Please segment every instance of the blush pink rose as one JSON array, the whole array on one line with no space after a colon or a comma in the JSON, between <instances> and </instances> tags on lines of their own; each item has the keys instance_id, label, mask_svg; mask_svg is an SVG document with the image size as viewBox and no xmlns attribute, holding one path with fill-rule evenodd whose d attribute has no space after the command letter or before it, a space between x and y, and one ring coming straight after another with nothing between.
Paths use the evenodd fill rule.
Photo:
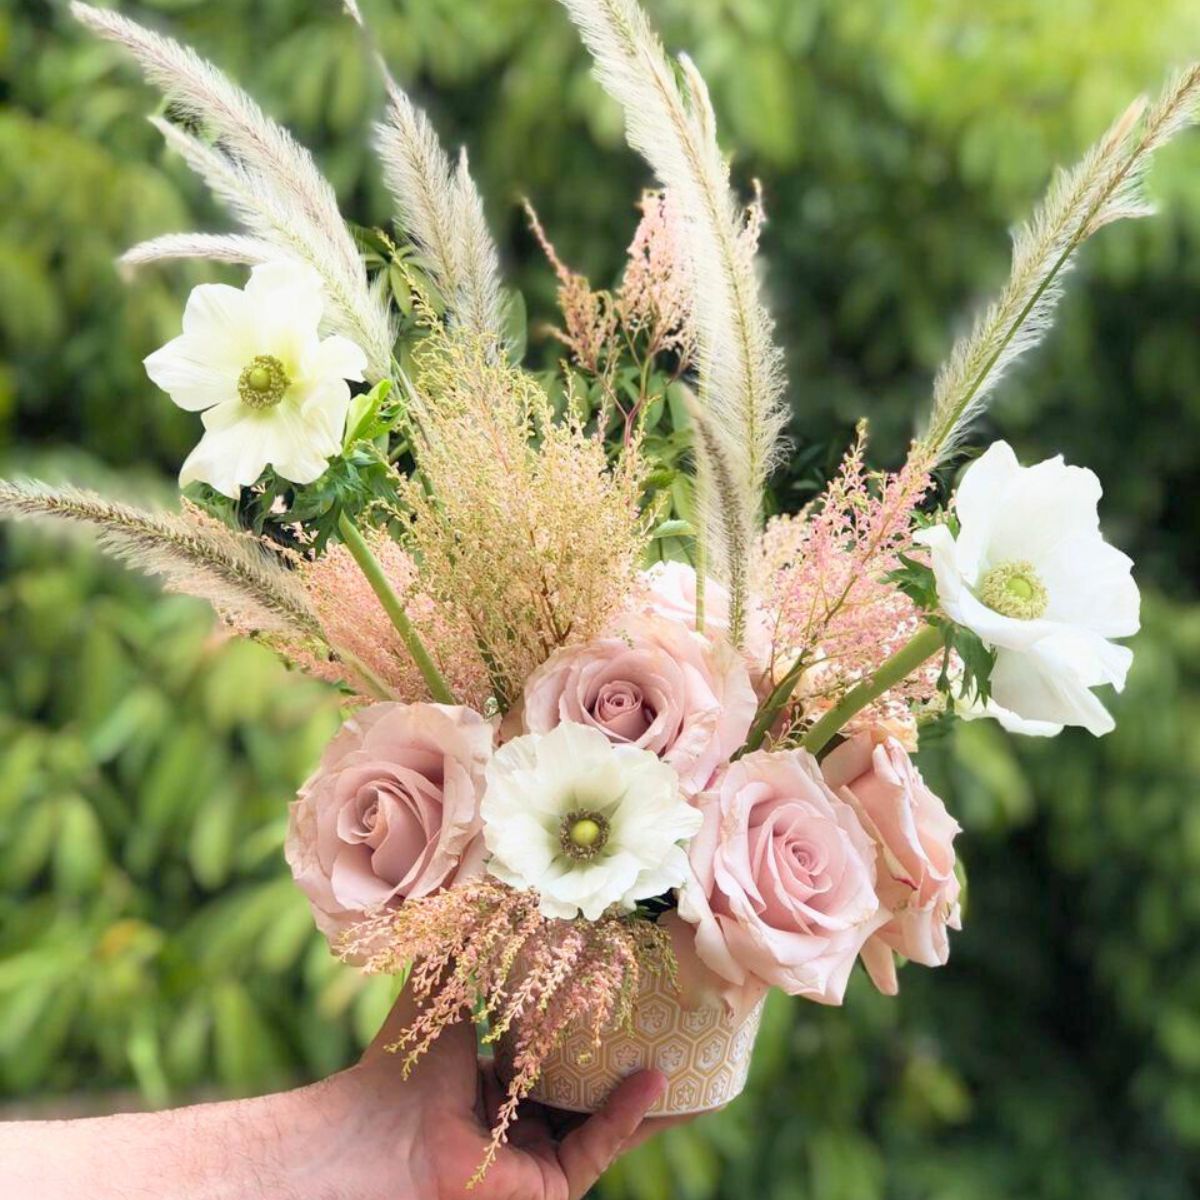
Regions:
<instances>
[{"instance_id":1,"label":"blush pink rose","mask_svg":"<svg viewBox=\"0 0 1200 1200\"><path fill-rule=\"evenodd\" d=\"M645 593L644 611L674 620L695 629L697 574L690 565L673 561L659 563L642 573L641 580ZM772 641L770 624L757 597L751 596L748 605L743 653L755 688L760 691L767 684L772 654ZM721 584L709 577L705 587L705 633L709 636L727 637L729 630L729 591Z\"/></svg>"},{"instance_id":2,"label":"blush pink rose","mask_svg":"<svg viewBox=\"0 0 1200 1200\"><path fill-rule=\"evenodd\" d=\"M901 744L891 737L879 742L869 734L861 734L843 743L824 760L823 771L826 781L853 806L879 847L877 890L882 904L891 914L888 922L863 949L863 961L878 989L890 995L899 990L893 951L915 962L932 967L946 964L949 954L948 929L961 929L960 884L955 871L956 858L953 843L961 829L936 795L929 790Z\"/></svg>"},{"instance_id":3,"label":"blush pink rose","mask_svg":"<svg viewBox=\"0 0 1200 1200\"><path fill-rule=\"evenodd\" d=\"M429 704L382 703L364 709L349 719L326 749L320 764L291 807L285 854L297 882L307 894L318 926L331 939L362 917L363 912L389 902L425 896L482 867L479 808L485 767L492 751L494 727L470 709Z\"/></svg>"},{"instance_id":4,"label":"blush pink rose","mask_svg":"<svg viewBox=\"0 0 1200 1200\"><path fill-rule=\"evenodd\" d=\"M736 990L756 981L827 1004L841 1004L852 967L866 941L889 919L875 893L875 847L853 810L826 785L814 758L804 751L754 752L731 764L697 801L705 822L688 849L693 874L679 895L679 915L695 927L695 949L700 960Z\"/></svg>"},{"instance_id":5,"label":"blush pink rose","mask_svg":"<svg viewBox=\"0 0 1200 1200\"><path fill-rule=\"evenodd\" d=\"M542 734L567 721L599 729L614 743L633 745L653 752L674 767L686 792L693 793L705 787L716 770L743 744L755 714L757 700L741 657L724 642L710 642L674 620L634 613L617 621L605 637L558 651L529 678L516 720L520 732Z\"/></svg>"},{"instance_id":6,"label":"blush pink rose","mask_svg":"<svg viewBox=\"0 0 1200 1200\"><path fill-rule=\"evenodd\" d=\"M768 985L753 975L747 975L743 983L736 985L716 974L701 959L696 951L696 929L682 918L677 910L669 910L660 917L658 924L669 937L676 964L676 980L681 1004L685 1011L694 1011L708 1007L724 1006L734 1027L740 1027L770 990Z\"/></svg>"}]
</instances>

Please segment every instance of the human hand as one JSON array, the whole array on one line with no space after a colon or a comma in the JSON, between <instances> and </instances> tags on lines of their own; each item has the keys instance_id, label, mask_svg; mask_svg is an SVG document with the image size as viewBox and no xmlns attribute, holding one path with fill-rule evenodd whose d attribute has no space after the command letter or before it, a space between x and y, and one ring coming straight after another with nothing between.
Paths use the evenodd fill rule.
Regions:
<instances>
[{"instance_id":1,"label":"human hand","mask_svg":"<svg viewBox=\"0 0 1200 1200\"><path fill-rule=\"evenodd\" d=\"M616 1090L603 1111L585 1119L534 1104L526 1104L483 1181L468 1192L467 1185L487 1151L493 1119L504 1092L489 1061L477 1059L474 1029L466 1022L444 1032L404 1081L399 1058L385 1050L415 1018L418 1011L406 993L398 1002L361 1063L316 1087L333 1130L342 1130L337 1167L328 1177L340 1179L339 1193L361 1200L394 1200L399 1195L421 1200L579 1200L617 1157L680 1119L645 1120L645 1113L667 1085L660 1071L645 1071L626 1079Z\"/></svg>"},{"instance_id":2,"label":"human hand","mask_svg":"<svg viewBox=\"0 0 1200 1200\"><path fill-rule=\"evenodd\" d=\"M603 1111L586 1119L527 1104L483 1181L472 1191L467 1185L485 1156L502 1090L489 1063L477 1060L474 1030L468 1022L446 1030L405 1081L399 1059L385 1050L415 1018L418 1011L407 996L400 1000L360 1064L311 1086L254 1099L227 1101L162 1112L125 1114L89 1120L0 1123L0 1172L5 1200L64 1200L85 1194L92 1200L116 1200L136 1194L177 1200L331 1200L579 1200L617 1156L678 1119L645 1120L645 1113L666 1087L661 1072L646 1071L623 1081Z\"/></svg>"}]
</instances>

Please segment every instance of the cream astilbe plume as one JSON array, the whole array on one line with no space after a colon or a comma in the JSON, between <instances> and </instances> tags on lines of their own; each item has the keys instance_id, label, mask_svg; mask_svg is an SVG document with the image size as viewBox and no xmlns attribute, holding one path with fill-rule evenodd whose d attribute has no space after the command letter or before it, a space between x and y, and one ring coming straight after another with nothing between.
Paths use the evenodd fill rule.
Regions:
<instances>
[{"instance_id":1,"label":"cream astilbe plume","mask_svg":"<svg viewBox=\"0 0 1200 1200\"><path fill-rule=\"evenodd\" d=\"M731 631L739 642L744 624L747 566L759 521L763 488L785 419L781 357L772 337L773 324L761 297L754 261L754 237L746 237L743 213L731 189L728 168L717 143L712 108L702 79L686 59L681 62L687 83L685 96L663 49L635 0L562 0L593 56L601 85L624 107L629 143L644 156L679 205L681 239L691 273L698 343L699 397L708 422L703 439L710 447L699 459L703 536L712 567L732 584ZM719 460L725 468L718 479L713 469Z\"/></svg>"},{"instance_id":2,"label":"cream astilbe plume","mask_svg":"<svg viewBox=\"0 0 1200 1200\"><path fill-rule=\"evenodd\" d=\"M179 514L148 511L104 498L96 493L70 487L56 488L37 481L17 482L0 481L0 518L46 520L89 527L97 533L102 549L141 572L161 576L169 590L206 599L223 619L241 631L307 638L320 636L320 626L297 579L251 536L235 533L190 506Z\"/></svg>"},{"instance_id":3,"label":"cream astilbe plume","mask_svg":"<svg viewBox=\"0 0 1200 1200\"><path fill-rule=\"evenodd\" d=\"M389 99L386 121L378 126L377 144L386 183L396 203L398 224L420 249L457 325L474 335L499 339L502 319L498 253L486 223L482 199L470 175L465 151L454 164L443 148L431 122L399 86L376 51ZM357 3L345 0L345 11L366 33L366 25Z\"/></svg>"},{"instance_id":4,"label":"cream astilbe plume","mask_svg":"<svg viewBox=\"0 0 1200 1200\"><path fill-rule=\"evenodd\" d=\"M1011 276L1003 291L977 319L969 333L957 343L936 378L929 428L917 448L937 460L944 460L961 441L972 420L983 411L1001 378L1019 356L1039 344L1049 329L1066 274L1079 247L1101 228L1118 220L1143 217L1154 212L1143 187L1152 154L1196 119L1200 98L1200 65L1194 65L1173 79L1153 106L1140 99L1132 105L1072 171L1060 171L1030 221L1015 231Z\"/></svg>"},{"instance_id":5,"label":"cream astilbe plume","mask_svg":"<svg viewBox=\"0 0 1200 1200\"><path fill-rule=\"evenodd\" d=\"M371 380L383 379L390 371L393 331L382 293L371 288L355 242L340 214L332 188L318 170L310 154L228 78L192 50L114 13L76 2L71 5L72 14L94 33L124 47L175 108L199 126L212 144L165 122L154 122L250 233L275 247L282 255L308 262L321 276L329 297L328 318L331 328L355 341L367 353Z\"/></svg>"},{"instance_id":6,"label":"cream astilbe plume","mask_svg":"<svg viewBox=\"0 0 1200 1200\"><path fill-rule=\"evenodd\" d=\"M548 398L535 379L493 354L491 341L450 334L435 325L417 349L409 403L414 451L422 478L400 481L401 500L408 514L408 543L421 568L421 589L468 626L491 676L495 696L503 709L511 706L531 672L563 644L593 638L629 599L646 542L646 522L639 513L640 463L636 443L611 467L602 440L586 434L576 420L556 421Z\"/></svg>"}]
</instances>

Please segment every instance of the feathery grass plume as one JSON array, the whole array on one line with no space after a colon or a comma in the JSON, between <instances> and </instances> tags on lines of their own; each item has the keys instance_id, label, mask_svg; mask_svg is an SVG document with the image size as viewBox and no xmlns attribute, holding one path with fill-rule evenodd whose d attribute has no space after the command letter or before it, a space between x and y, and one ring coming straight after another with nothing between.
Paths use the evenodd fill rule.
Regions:
<instances>
[{"instance_id":1,"label":"feathery grass plume","mask_svg":"<svg viewBox=\"0 0 1200 1200\"><path fill-rule=\"evenodd\" d=\"M234 234L218 235L196 233L192 234L170 234L147 240L132 247L119 257L118 263L124 272L130 273L139 266L163 261L183 259L202 259L233 264L256 265L279 257L279 253L271 244L260 238Z\"/></svg>"},{"instance_id":2,"label":"feathery grass plume","mask_svg":"<svg viewBox=\"0 0 1200 1200\"><path fill-rule=\"evenodd\" d=\"M629 143L647 159L665 188L677 198L681 214L680 233L691 273L698 346L699 392L712 439L719 442L728 478L700 480L700 492L709 499L701 518L710 568L732 582L731 634L740 643L744 625L745 595L735 590L746 574L752 542L740 539L740 531L758 528L764 484L774 461L785 418L781 356L773 341L773 324L762 299L754 262L754 238L746 236L743 213L731 190L728 168L716 140L715 121L705 85L688 60L680 60L687 90L682 92L668 58L635 0L562 0L594 58L599 81L624 109ZM705 472L714 460L709 456L698 465ZM738 509L739 517L729 519L727 509Z\"/></svg>"},{"instance_id":3,"label":"feathery grass plume","mask_svg":"<svg viewBox=\"0 0 1200 1200\"><path fill-rule=\"evenodd\" d=\"M631 594L647 539L647 523L639 511L641 463L636 442L611 466L601 438L587 434L572 413L557 421L548 397L534 378L493 355L490 341L433 325L414 356L415 370L409 400L413 447L421 477L398 481L409 547L421 568L421 589L467 623L491 675L496 699L504 709L515 700L529 674L563 644L595 637Z\"/></svg>"},{"instance_id":4,"label":"feathery grass plume","mask_svg":"<svg viewBox=\"0 0 1200 1200\"><path fill-rule=\"evenodd\" d=\"M662 975L674 986L678 971L667 933L648 920L610 911L596 921L549 920L540 914L536 892L513 890L492 880L483 880L379 911L346 932L340 947L344 956L370 974L399 974L412 967L408 983L423 1011L388 1049L402 1056L402 1071L407 1075L442 1032L463 1020L487 1021L489 1042L500 1043L509 1068L506 1100L499 1106L490 1144L472 1182L481 1181L494 1160L521 1103L536 1083L546 1059L570 1032L584 1030L598 1049L605 1032L629 1026L641 981L646 974Z\"/></svg>"},{"instance_id":5,"label":"feathery grass plume","mask_svg":"<svg viewBox=\"0 0 1200 1200\"><path fill-rule=\"evenodd\" d=\"M1174 78L1152 106L1142 99L1133 103L1074 169L1057 173L1048 192L1027 224L1015 230L1011 276L1003 291L977 319L969 333L957 343L935 379L932 413L927 431L918 444L919 451L942 461L959 445L972 420L982 412L1000 380L1019 356L1039 344L1050 328L1066 274L1079 247L1100 229L1118 220L1140 218L1155 211L1144 193L1145 176L1153 153L1196 120L1200 104L1200 67L1197 63Z\"/></svg>"},{"instance_id":6,"label":"feathery grass plume","mask_svg":"<svg viewBox=\"0 0 1200 1200\"><path fill-rule=\"evenodd\" d=\"M189 505L181 514L151 512L107 499L93 492L69 487L56 488L37 481L14 482L0 481L0 518L46 520L90 527L98 534L102 549L144 573L161 576L169 590L196 596L209 602L223 620L242 631L307 638L321 635L320 626L295 575L279 563L252 535L234 533Z\"/></svg>"},{"instance_id":7,"label":"feathery grass plume","mask_svg":"<svg viewBox=\"0 0 1200 1200\"><path fill-rule=\"evenodd\" d=\"M199 127L212 144L165 122L155 121L186 160L252 235L313 266L323 278L330 303L327 319L331 328L355 341L367 354L371 381L386 377L390 370L394 330L381 292L371 288L355 242L340 214L335 195L308 153L288 132L267 117L258 104L194 51L112 12L74 1L71 13L92 32L125 48L176 110Z\"/></svg>"},{"instance_id":8,"label":"feathery grass plume","mask_svg":"<svg viewBox=\"0 0 1200 1200\"><path fill-rule=\"evenodd\" d=\"M457 324L474 336L487 336L499 341L503 321L498 252L487 226L482 199L470 175L465 150L453 164L427 116L415 106L394 79L377 50L375 56L388 93L387 120L378 126L377 143L386 184L395 201L397 222L421 252ZM344 9L366 34L370 34L358 5L351 0L344 0Z\"/></svg>"},{"instance_id":9,"label":"feathery grass plume","mask_svg":"<svg viewBox=\"0 0 1200 1200\"><path fill-rule=\"evenodd\" d=\"M700 561L704 569L698 572L698 605L703 606L703 579L710 569L707 556L714 546L723 546L729 550L724 559L723 570L730 598L730 630L744 626L746 599L749 595L750 553L757 531L754 516L746 506L727 504L724 498L737 489L737 464L731 458L728 445L714 425L707 410L697 401L689 389L683 389L682 394L690 417L694 433L693 450L697 466L695 505L705 528L718 534L716 538L710 535L702 539ZM697 614L697 625L702 628L703 616L701 606Z\"/></svg>"}]
</instances>

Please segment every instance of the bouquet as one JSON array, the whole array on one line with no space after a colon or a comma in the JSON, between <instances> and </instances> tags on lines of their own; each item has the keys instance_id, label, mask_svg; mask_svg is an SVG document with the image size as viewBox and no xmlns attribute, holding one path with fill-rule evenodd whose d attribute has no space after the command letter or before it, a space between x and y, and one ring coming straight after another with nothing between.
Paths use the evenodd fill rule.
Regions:
<instances>
[{"instance_id":1,"label":"bouquet","mask_svg":"<svg viewBox=\"0 0 1200 1200\"><path fill-rule=\"evenodd\" d=\"M687 57L671 62L634 0L562 0L653 174L620 281L600 291L561 260L531 207L528 218L558 280L560 363L548 372L523 368L523 304L506 288L465 154L452 158L381 62L389 102L376 147L396 208L394 229L348 226L311 156L222 74L185 47L111 12L73 4L87 28L125 48L167 97L155 126L236 220L240 232L167 235L129 250L125 269L193 257L250 269L241 286L205 283L190 292L179 336L145 359L149 379L204 426L181 471L182 508L162 513L31 480L0 484L0 515L91 525L111 553L212 604L231 633L263 642L296 668L340 688L347 718L292 807L286 857L334 951L367 972L405 975L422 1008L394 1047L408 1068L446 1027L470 1017L500 1050L509 1083L491 1154L528 1096L593 1108L620 1073L651 1062L671 1076L670 1111L723 1104L741 1087L761 1001L768 990L838 1005L859 959L877 989L896 993L899 964L944 965L964 901L956 822L910 760L924 729L985 717L1037 737L1077 725L1103 735L1114 722L1094 689L1124 685L1140 611L1130 560L1101 537L1096 476L1059 458L1024 467L1003 441L976 454L951 488L974 427L1008 369L1045 335L1076 252L1103 225L1149 212L1142 185L1152 154L1196 117L1200 67L1179 74L1155 102L1137 101L1015 232L1010 281L958 342L934 382L931 411L898 471L870 470L864 424L824 492L800 512L763 519L771 470L785 455L785 378L756 258L766 210L757 189L738 199L704 82Z\"/></svg>"}]
</instances>

